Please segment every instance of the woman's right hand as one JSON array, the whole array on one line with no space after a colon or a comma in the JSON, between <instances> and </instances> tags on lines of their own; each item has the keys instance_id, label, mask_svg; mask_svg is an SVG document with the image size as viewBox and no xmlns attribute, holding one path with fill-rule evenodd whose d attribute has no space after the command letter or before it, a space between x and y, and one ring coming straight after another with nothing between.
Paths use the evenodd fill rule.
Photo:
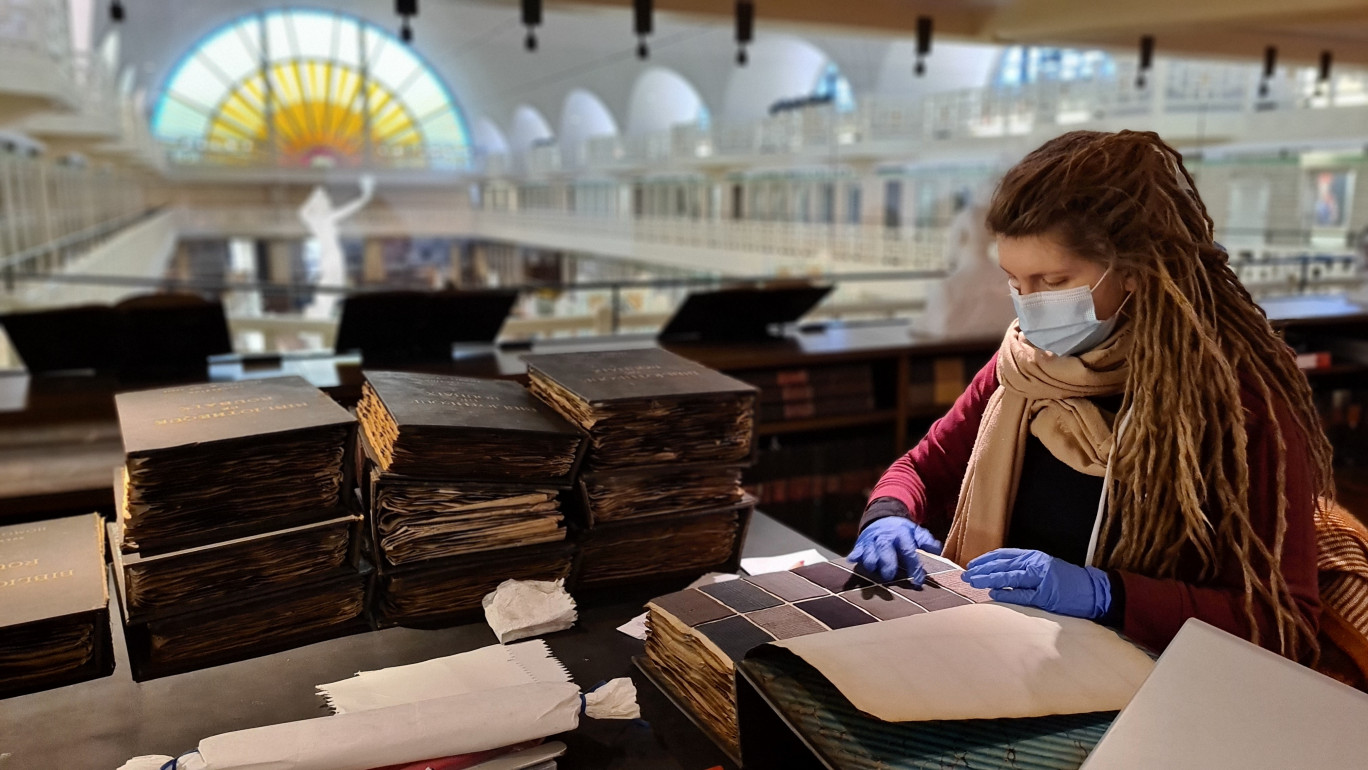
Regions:
<instances>
[{"instance_id":1,"label":"woman's right hand","mask_svg":"<svg viewBox=\"0 0 1368 770\"><path fill-rule=\"evenodd\" d=\"M942 551L942 544L926 529L909 519L901 516L887 516L873 521L860 533L854 548L847 559L858 564L865 570L886 582L892 580L902 573L917 587L923 584L926 574L917 552L918 548L937 555Z\"/></svg>"}]
</instances>

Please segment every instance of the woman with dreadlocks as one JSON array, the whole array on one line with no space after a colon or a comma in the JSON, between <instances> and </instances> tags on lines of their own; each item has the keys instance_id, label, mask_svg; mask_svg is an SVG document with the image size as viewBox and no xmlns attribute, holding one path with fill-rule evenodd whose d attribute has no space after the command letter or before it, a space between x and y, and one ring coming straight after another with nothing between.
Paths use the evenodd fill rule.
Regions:
<instances>
[{"instance_id":1,"label":"woman with dreadlocks","mask_svg":"<svg viewBox=\"0 0 1368 770\"><path fill-rule=\"evenodd\" d=\"M1180 154L1152 133L1076 131L1047 142L1005 174L986 216L1018 315L997 353L917 446L888 469L871 496L851 559L890 580L900 569L919 584L925 574L915 550L941 551L934 533L946 533L944 555L968 566L963 578L999 600L1097 620L1156 650L1163 650L1187 618L1196 617L1295 659L1314 658L1319 612L1314 515L1319 498L1332 498L1331 451L1317 420L1306 378L1230 267Z\"/></svg>"}]
</instances>

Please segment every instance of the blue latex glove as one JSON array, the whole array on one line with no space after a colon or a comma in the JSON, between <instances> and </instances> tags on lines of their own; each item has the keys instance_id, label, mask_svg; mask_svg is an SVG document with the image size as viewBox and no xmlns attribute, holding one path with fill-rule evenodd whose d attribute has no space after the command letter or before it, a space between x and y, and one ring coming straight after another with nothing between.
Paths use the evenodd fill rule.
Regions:
<instances>
[{"instance_id":1,"label":"blue latex glove","mask_svg":"<svg viewBox=\"0 0 1368 770\"><path fill-rule=\"evenodd\" d=\"M921 586L927 575L916 552L918 548L939 555L943 546L929 531L907 518L900 516L887 516L873 521L860 533L854 548L847 559L856 563L885 582L893 580L901 570L916 586Z\"/></svg>"},{"instance_id":2,"label":"blue latex glove","mask_svg":"<svg viewBox=\"0 0 1368 770\"><path fill-rule=\"evenodd\" d=\"M1111 603L1111 584L1106 572L1094 567L1080 567L1036 550L1001 548L982 555L969 562L961 578L975 588L988 588L992 599L1000 602L1037 607L1053 613L1095 620L1106 613Z\"/></svg>"}]
</instances>

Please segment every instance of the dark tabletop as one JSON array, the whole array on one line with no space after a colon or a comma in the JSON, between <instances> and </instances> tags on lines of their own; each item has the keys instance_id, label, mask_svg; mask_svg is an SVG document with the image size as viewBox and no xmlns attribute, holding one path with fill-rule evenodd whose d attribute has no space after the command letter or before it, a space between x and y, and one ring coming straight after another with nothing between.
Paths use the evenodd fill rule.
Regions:
<instances>
[{"instance_id":1,"label":"dark tabletop","mask_svg":"<svg viewBox=\"0 0 1368 770\"><path fill-rule=\"evenodd\" d=\"M349 677L359 671L406 664L470 650L498 642L486 624L480 623L433 631L393 628L350 636L263 657L140 683L131 680L117 614L113 615L117 665L113 676L0 701L0 770L55 768L78 770L113 770L131 757L146 754L175 755L193 749L201 739L217 734L268 724L324 716L327 712L314 686ZM632 658L642 653L643 643L615 629L642 611L643 603L663 590L656 588L647 593L628 591L581 608L575 628L543 637L580 687L589 688L602 680L629 675L634 680L646 725L631 721L583 719L577 731L558 737L568 745L561 768L693 770L735 766L632 665ZM759 512L752 520L743 552L745 556L773 555L815 547L831 556L828 550Z\"/></svg>"}]
</instances>

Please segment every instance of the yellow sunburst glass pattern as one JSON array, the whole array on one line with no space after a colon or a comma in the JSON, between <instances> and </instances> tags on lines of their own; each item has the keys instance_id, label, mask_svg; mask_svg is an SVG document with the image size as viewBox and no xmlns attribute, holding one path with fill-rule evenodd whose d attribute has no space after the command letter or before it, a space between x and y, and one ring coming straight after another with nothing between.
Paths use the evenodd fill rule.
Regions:
<instances>
[{"instance_id":1,"label":"yellow sunburst glass pattern","mask_svg":"<svg viewBox=\"0 0 1368 770\"><path fill-rule=\"evenodd\" d=\"M371 164L451 168L465 165L468 137L462 117L441 81L407 47L379 29L336 13L286 10L248 17L211 35L185 58L171 77L153 115L153 132L170 145L173 159L187 162L237 164L276 163L289 166L328 167Z\"/></svg>"}]
</instances>

